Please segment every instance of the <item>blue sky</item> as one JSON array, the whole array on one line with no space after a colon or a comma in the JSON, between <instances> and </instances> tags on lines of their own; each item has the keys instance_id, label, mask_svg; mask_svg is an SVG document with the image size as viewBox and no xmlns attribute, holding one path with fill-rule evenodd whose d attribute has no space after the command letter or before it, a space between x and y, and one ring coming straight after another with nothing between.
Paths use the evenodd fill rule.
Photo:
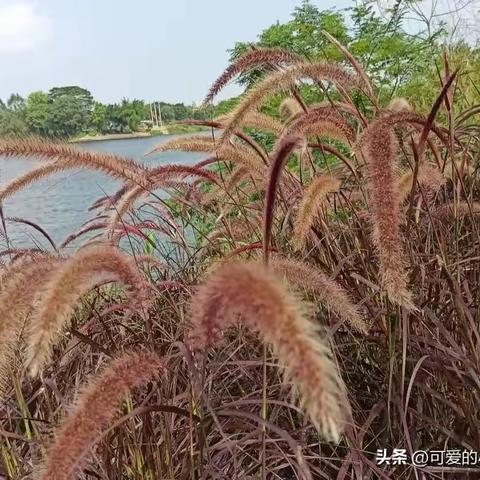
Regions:
<instances>
[{"instance_id":1,"label":"blue sky","mask_svg":"<svg viewBox=\"0 0 480 480\"><path fill-rule=\"evenodd\" d=\"M286 21L300 0L55 0L0 0L0 98L5 99L12 91L25 95L36 90L47 90L53 86L78 85L88 88L97 99L106 102L119 101L122 97L191 102L201 100L211 83L227 64L228 56L226 50L239 40L252 41L261 30L277 21ZM348 6L349 0L329 1L313 0L322 8Z\"/></svg>"}]
</instances>

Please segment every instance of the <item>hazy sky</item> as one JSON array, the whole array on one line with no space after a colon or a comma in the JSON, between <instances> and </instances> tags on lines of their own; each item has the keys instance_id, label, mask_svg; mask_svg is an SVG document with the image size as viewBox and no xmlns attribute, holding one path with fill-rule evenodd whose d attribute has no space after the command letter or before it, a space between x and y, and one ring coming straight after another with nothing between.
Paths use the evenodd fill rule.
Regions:
<instances>
[{"instance_id":1,"label":"hazy sky","mask_svg":"<svg viewBox=\"0 0 480 480\"><path fill-rule=\"evenodd\" d=\"M12 91L25 95L36 90L47 90L53 86L78 85L88 88L97 99L106 102L120 101L121 97L191 102L201 100L211 83L227 64L228 56L226 50L232 47L235 41L252 41L260 31L278 20L284 23L301 0L24 0L0 0L0 98L5 99ZM322 8L348 6L350 0L313 0Z\"/></svg>"}]
</instances>

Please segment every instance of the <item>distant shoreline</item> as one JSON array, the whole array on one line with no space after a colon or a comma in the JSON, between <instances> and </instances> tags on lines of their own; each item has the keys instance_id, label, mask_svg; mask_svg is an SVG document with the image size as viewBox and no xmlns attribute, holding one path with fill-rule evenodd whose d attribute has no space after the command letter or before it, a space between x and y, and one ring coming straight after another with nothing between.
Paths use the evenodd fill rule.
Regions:
<instances>
[{"instance_id":1,"label":"distant shoreline","mask_svg":"<svg viewBox=\"0 0 480 480\"><path fill-rule=\"evenodd\" d=\"M139 138L145 138L155 136L169 135L193 133L206 131L210 130L206 127L196 125L172 124L159 129L155 129L148 132L137 132L118 134L109 134L87 135L77 138L71 139L69 143L79 143L97 141L117 140Z\"/></svg>"},{"instance_id":2,"label":"distant shoreline","mask_svg":"<svg viewBox=\"0 0 480 480\"><path fill-rule=\"evenodd\" d=\"M82 137L75 139L69 141L72 143L79 143L96 141L117 140L137 138L142 138L149 137L152 135L148 132L133 132L135 133L115 134L93 135L86 135Z\"/></svg>"}]
</instances>

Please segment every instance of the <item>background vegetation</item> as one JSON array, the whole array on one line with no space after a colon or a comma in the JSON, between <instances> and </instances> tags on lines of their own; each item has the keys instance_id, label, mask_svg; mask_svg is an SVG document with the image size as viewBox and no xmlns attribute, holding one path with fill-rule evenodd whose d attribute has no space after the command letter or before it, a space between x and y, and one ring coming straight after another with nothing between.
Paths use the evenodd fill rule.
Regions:
<instances>
[{"instance_id":1,"label":"background vegetation","mask_svg":"<svg viewBox=\"0 0 480 480\"><path fill-rule=\"evenodd\" d=\"M451 28L441 21L434 22L435 12L424 12L417 2L398 2L391 8L379 10L377 2L362 2L345 11L321 10L307 0L293 11L291 20L285 23L277 23L263 30L255 43L238 42L230 51L230 60L233 61L250 49L276 47L284 48L313 60L342 61L342 55L321 32L330 33L361 62L366 72L378 86L380 103L385 106L392 97L405 96L418 111L426 113L434 100L440 72L444 64L444 47L447 43L451 68L462 66L454 99L462 109L480 102L480 49L471 39L460 37L450 38ZM33 92L25 99L14 93L4 102L0 100L0 136L30 134L62 138L77 137L84 134L128 133L142 128L142 122L150 120L150 104L142 100L123 99L120 103L106 105L94 100L90 92L82 87L54 87L48 92ZM168 124L189 119L201 120L215 117L232 110L239 98L234 98L201 109L197 106L159 101L162 121ZM264 70L257 68L239 75L238 83L247 89L262 77ZM310 101L320 101L325 97L307 86L301 92ZM264 111L278 117L277 108L281 100L278 96L264 106Z\"/></svg>"},{"instance_id":2,"label":"background vegetation","mask_svg":"<svg viewBox=\"0 0 480 480\"><path fill-rule=\"evenodd\" d=\"M20 136L30 134L44 137L67 138L72 138L87 134L93 135L97 134L128 133L146 129L152 126L150 105L142 100L130 100L124 99L119 103L106 105L94 100L90 92L83 88L74 86L52 88L48 93L39 91L31 93L26 99L17 94L13 94L4 102L0 100L0 136ZM155 108L161 112L162 122L168 124L190 118L203 119L209 117L209 110L201 110L193 106L187 106L182 103L171 104L164 102L157 102Z\"/></svg>"}]
</instances>

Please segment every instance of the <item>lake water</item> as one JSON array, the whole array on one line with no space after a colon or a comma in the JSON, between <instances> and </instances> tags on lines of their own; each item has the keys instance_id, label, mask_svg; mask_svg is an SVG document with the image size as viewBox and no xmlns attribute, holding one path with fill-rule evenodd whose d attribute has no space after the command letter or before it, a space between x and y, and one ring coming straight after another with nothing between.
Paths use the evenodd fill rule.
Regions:
<instances>
[{"instance_id":1,"label":"lake water","mask_svg":"<svg viewBox=\"0 0 480 480\"><path fill-rule=\"evenodd\" d=\"M70 234L78 229L87 220L94 216L94 212L89 212L88 208L100 197L115 193L122 183L94 170L70 170L49 177L33 184L18 192L4 203L4 213L6 217L17 217L34 222L46 230L56 243L60 244ZM152 150L155 145L169 140L175 136L160 136L133 139L98 141L79 144L79 148L94 151L108 152L130 157L153 166L175 163L192 164L204 158L204 154L178 152L164 152L144 157L144 154ZM38 244L42 246L48 245L39 233L30 227L9 222L6 227L11 246L20 247L33 247ZM2 186L31 169L41 165L40 161L32 159L0 159L0 185ZM2 247L6 246L5 240L1 239Z\"/></svg>"}]
</instances>

